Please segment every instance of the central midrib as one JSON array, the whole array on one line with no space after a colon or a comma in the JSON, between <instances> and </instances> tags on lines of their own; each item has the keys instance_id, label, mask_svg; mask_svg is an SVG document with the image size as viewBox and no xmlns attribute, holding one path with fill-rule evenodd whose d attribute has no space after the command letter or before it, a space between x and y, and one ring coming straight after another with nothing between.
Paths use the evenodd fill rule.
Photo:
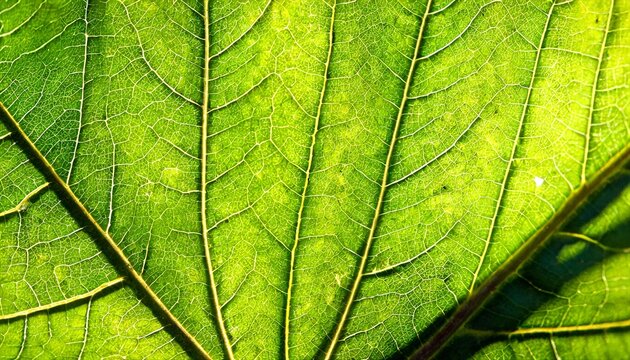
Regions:
<instances>
[{"instance_id":1,"label":"central midrib","mask_svg":"<svg viewBox=\"0 0 630 360\"><path fill-rule=\"evenodd\" d=\"M209 100L210 58L210 45L209 0L204 0L204 10L203 14L204 28L204 47L203 88L202 119L200 169L201 167L200 184L200 211L204 252L210 285L210 295L219 332L223 343L225 354L229 360L233 360L234 358L232 347L223 317L219 300L210 251L210 246L208 236L207 211L207 148L208 128Z\"/></svg>"},{"instance_id":2,"label":"central midrib","mask_svg":"<svg viewBox=\"0 0 630 360\"><path fill-rule=\"evenodd\" d=\"M331 359L333 355L341 334L345 327L346 322L359 289L361 281L363 277L374 238L379 222L384 201L388 186L389 173L400 127L408 98L408 95L417 63L422 43L425 28L430 11L432 0L429 0L426 5L425 12L421 20L413 55L408 72L391 138L382 176L379 194L368 236L361 258L360 263L344 308L325 355L326 360Z\"/></svg>"}]
</instances>

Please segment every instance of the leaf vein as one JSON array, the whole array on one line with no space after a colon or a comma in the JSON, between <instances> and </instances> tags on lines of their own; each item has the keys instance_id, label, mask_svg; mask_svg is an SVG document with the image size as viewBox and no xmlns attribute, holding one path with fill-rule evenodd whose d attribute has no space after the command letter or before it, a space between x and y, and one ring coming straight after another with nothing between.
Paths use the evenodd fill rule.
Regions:
<instances>
[{"instance_id":1,"label":"leaf vein","mask_svg":"<svg viewBox=\"0 0 630 360\"><path fill-rule=\"evenodd\" d=\"M411 59L406 81L402 94L400 103L397 107L398 111L390 141L386 160L384 166L377 202L367 240L365 244L357 272L355 276L338 323L334 331L334 334L325 353L325 360L331 360L338 343L353 304L358 292L366 268L369 255L379 221L387 189L390 166L396 145L396 142L406 105L407 100L416 66L418 62L424 32L431 8L432 0L428 0L424 14L420 21L413 57Z\"/></svg>"}]
</instances>

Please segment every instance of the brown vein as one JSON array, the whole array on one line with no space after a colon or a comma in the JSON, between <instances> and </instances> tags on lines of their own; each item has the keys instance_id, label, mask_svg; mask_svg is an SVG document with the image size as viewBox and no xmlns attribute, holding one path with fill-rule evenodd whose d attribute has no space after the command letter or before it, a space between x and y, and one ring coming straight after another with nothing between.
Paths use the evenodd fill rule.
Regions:
<instances>
[{"instance_id":1,"label":"brown vein","mask_svg":"<svg viewBox=\"0 0 630 360\"><path fill-rule=\"evenodd\" d=\"M630 144L628 144L595 173L591 180L583 184L569 195L567 200L544 226L535 233L515 252L452 313L446 321L410 358L415 359L428 359L433 357L452 339L465 323L480 310L488 299L532 256L560 229L566 224L572 214L587 201L589 197L602 187L607 181L621 170L630 159Z\"/></svg>"}]
</instances>

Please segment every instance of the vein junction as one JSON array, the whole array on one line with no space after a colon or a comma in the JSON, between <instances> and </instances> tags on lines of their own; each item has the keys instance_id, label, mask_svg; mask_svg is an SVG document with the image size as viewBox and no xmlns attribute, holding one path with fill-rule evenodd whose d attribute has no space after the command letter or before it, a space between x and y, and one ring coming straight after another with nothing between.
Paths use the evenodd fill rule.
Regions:
<instances>
[{"instance_id":1,"label":"vein junction","mask_svg":"<svg viewBox=\"0 0 630 360\"><path fill-rule=\"evenodd\" d=\"M424 32L429 15L432 1L429 0L426 5L425 12L421 19L413 55L411 58L410 65L402 95L401 101L398 107L398 111L390 141L389 147L381 181L379 194L372 222L356 275L339 321L325 354L325 360L331 359L344 329L353 304L359 290L362 278L365 274L365 270L372 245L377 228L388 186L388 180L390 168L395 149L399 131L406 106L415 68L419 57Z\"/></svg>"}]
</instances>

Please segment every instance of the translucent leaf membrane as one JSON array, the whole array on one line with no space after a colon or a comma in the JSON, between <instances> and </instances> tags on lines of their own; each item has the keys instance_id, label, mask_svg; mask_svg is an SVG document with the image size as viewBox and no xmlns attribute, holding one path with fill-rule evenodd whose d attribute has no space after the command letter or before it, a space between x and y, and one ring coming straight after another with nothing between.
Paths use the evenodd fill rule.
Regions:
<instances>
[{"instance_id":1,"label":"translucent leaf membrane","mask_svg":"<svg viewBox=\"0 0 630 360\"><path fill-rule=\"evenodd\" d=\"M131 354L140 349L147 349L146 356L185 357L185 352L146 306L124 282L82 226L76 222L42 176L13 140L13 136L2 126L0 134L8 136L0 140L0 172L2 174L0 208L0 288L0 358L12 358L59 357L63 358L100 357Z\"/></svg>"},{"instance_id":2,"label":"translucent leaf membrane","mask_svg":"<svg viewBox=\"0 0 630 360\"><path fill-rule=\"evenodd\" d=\"M507 262L511 255L531 242L539 230L563 221L556 215L578 190L589 187L593 177L627 149L630 138L628 3L624 1L370 0L129 1L125 0L0 1L0 98L25 132L0 138L0 214L1 265L0 310L10 313L83 296L79 304L86 308L98 286L135 273L127 282L92 298L92 306L125 292L119 306L133 307L133 288L146 295L145 304L191 355L216 358L390 358L409 354L422 345ZM13 143L30 141L52 166L32 168L33 155ZM143 340L133 351L148 357L160 346ZM610 214L609 226L625 223L629 214ZM117 255L106 258L97 243ZM47 186L53 171L61 180ZM76 224L77 212L90 226ZM601 267L605 258L592 260Z\"/></svg>"},{"instance_id":3,"label":"translucent leaf membrane","mask_svg":"<svg viewBox=\"0 0 630 360\"><path fill-rule=\"evenodd\" d=\"M628 249L628 225L627 217L630 206L630 175L623 173L576 215L575 219L517 274L473 320L464 331L461 339L455 341L441 356L467 356L474 353L476 357L556 357L605 358L623 357L628 350L630 314L626 305L630 300L629 279L627 275Z\"/></svg>"}]
</instances>

